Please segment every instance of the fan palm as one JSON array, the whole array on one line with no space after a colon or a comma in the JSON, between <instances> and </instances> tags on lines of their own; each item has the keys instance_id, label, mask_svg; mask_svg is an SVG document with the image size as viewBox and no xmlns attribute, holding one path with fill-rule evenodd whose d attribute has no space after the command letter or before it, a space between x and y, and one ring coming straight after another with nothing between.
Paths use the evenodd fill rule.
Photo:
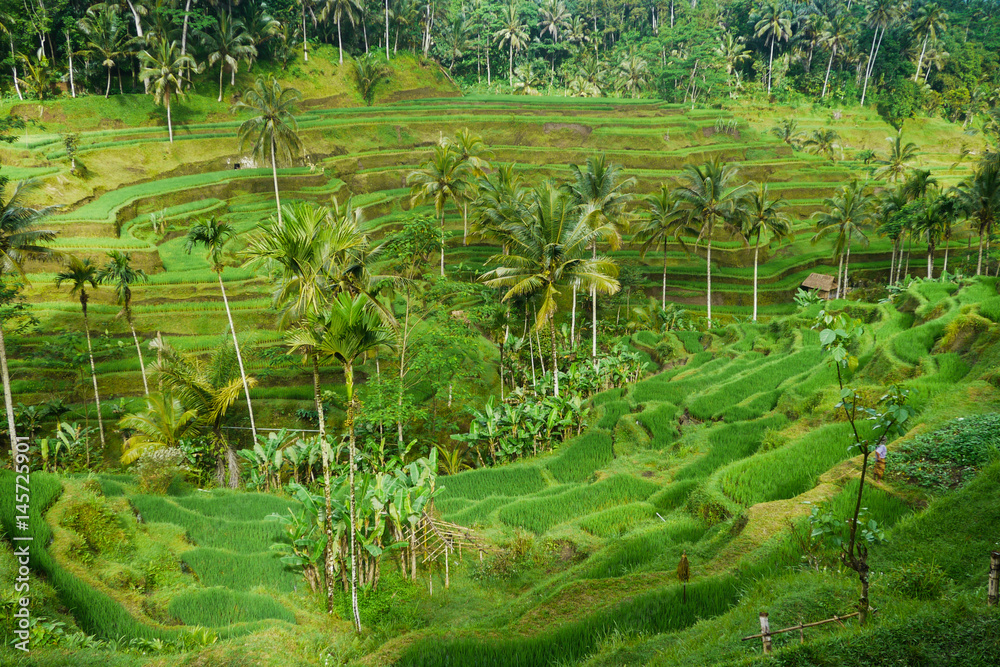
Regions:
<instances>
[{"instance_id":1,"label":"fan palm","mask_svg":"<svg viewBox=\"0 0 1000 667\"><path fill-rule=\"evenodd\" d=\"M99 431L102 450L106 449L106 445L96 371L89 326L88 311L89 294L87 290L88 283L95 290L99 285L96 266L89 259L81 259L74 255L68 255L66 267L56 274L55 281L56 287L60 287L64 282L70 283L70 294L78 296L82 311L92 378Z\"/></svg>"},{"instance_id":2,"label":"fan palm","mask_svg":"<svg viewBox=\"0 0 1000 667\"><path fill-rule=\"evenodd\" d=\"M646 202L649 209L648 217L643 217L635 229L634 240L643 242L640 253L643 257L658 245L663 245L663 262L661 308L666 309L667 251L669 242L677 242L681 235L686 233L697 234L687 226L687 218L675 191L662 184L658 192L646 197Z\"/></svg>"},{"instance_id":3,"label":"fan palm","mask_svg":"<svg viewBox=\"0 0 1000 667\"><path fill-rule=\"evenodd\" d=\"M761 183L748 193L741 208L743 218L742 235L747 239L754 238L753 316L753 321L757 321L758 299L758 281L759 247L762 234L767 234L770 243L786 237L790 234L790 220L781 210L787 204L782 197L772 199L767 183Z\"/></svg>"},{"instance_id":4,"label":"fan palm","mask_svg":"<svg viewBox=\"0 0 1000 667\"><path fill-rule=\"evenodd\" d=\"M247 110L254 116L240 124L238 132L240 151L244 150L249 145L253 159L259 163L268 159L271 163L278 220L281 224L282 214L277 174L277 163L291 161L301 148L301 141L298 135L295 115L295 105L301 98L300 92L293 88L284 88L273 76L257 78L253 86L244 92L240 100L233 107L234 111Z\"/></svg>"},{"instance_id":5,"label":"fan palm","mask_svg":"<svg viewBox=\"0 0 1000 667\"><path fill-rule=\"evenodd\" d=\"M624 178L622 168L618 165L608 163L604 154L588 159L585 171L575 164L571 165L573 179L568 187L586 222L594 229L604 229L601 235L595 237L595 245L591 248L593 261L597 259L597 241L607 242L614 250L620 246L621 234L629 226L625 208L634 198L629 192L636 184L635 178ZM591 282L592 312L592 357L597 358L597 300L596 283Z\"/></svg>"},{"instance_id":6,"label":"fan palm","mask_svg":"<svg viewBox=\"0 0 1000 667\"><path fill-rule=\"evenodd\" d=\"M492 257L488 262L500 265L483 275L482 279L489 287L507 287L503 300L536 296L540 299L534 327L536 331L549 324L555 396L559 397L559 378L555 323L560 288L576 282L606 295L618 292L617 267L613 260L605 257L586 258L586 249L595 247L598 242L618 233L610 223L595 224L585 216L571 194L547 183L532 193L527 217L507 223L502 230L509 253Z\"/></svg>"},{"instance_id":7,"label":"fan palm","mask_svg":"<svg viewBox=\"0 0 1000 667\"><path fill-rule=\"evenodd\" d=\"M705 241L707 249L707 327L711 329L711 252L717 226L732 234L740 234L737 225L744 194L748 188L747 184L736 186L734 181L739 171L732 165L723 165L717 158L701 166L687 165L682 175L682 183L677 192L683 206L687 211L691 227L698 230L696 244Z\"/></svg>"},{"instance_id":8,"label":"fan palm","mask_svg":"<svg viewBox=\"0 0 1000 667\"><path fill-rule=\"evenodd\" d=\"M51 255L51 250L43 244L53 240L56 235L55 231L37 228L37 224L53 211L53 207L37 209L26 206L24 200L36 183L29 181L22 181L17 184L7 199L2 198L7 180L0 176L0 278L14 272L24 277L23 264L28 259L46 258ZM0 320L0 374L2 378L13 465L16 460L16 447L17 439L11 389L2 322Z\"/></svg>"},{"instance_id":9,"label":"fan palm","mask_svg":"<svg viewBox=\"0 0 1000 667\"><path fill-rule=\"evenodd\" d=\"M237 361L247 403L250 424L254 441L257 439L257 434L254 416L244 364L222 276L224 265L223 259L224 245L235 235L229 223L219 222L213 217L207 220L195 223L189 229L186 237L185 250L189 255L196 246L203 246L207 251L207 257L211 264L213 270L217 275L233 341Z\"/></svg>"},{"instance_id":10,"label":"fan palm","mask_svg":"<svg viewBox=\"0 0 1000 667\"><path fill-rule=\"evenodd\" d=\"M162 448L177 447L183 437L196 434L199 429L197 410L185 409L180 400L172 396L170 392L149 394L146 398L146 408L143 412L127 414L119 420L119 427L134 432L131 436L124 441L121 462L125 464L133 463L142 456Z\"/></svg>"},{"instance_id":11,"label":"fan palm","mask_svg":"<svg viewBox=\"0 0 1000 667\"><path fill-rule=\"evenodd\" d=\"M410 173L407 180L411 187L411 201L413 205L420 205L432 200L441 226L441 251L440 270L441 276L445 276L445 206L450 199L461 213L461 204L470 185L472 166L466 161L449 145L437 144L434 150L433 156L421 165L421 169Z\"/></svg>"},{"instance_id":12,"label":"fan palm","mask_svg":"<svg viewBox=\"0 0 1000 667\"><path fill-rule=\"evenodd\" d=\"M816 213L818 231L813 238L814 242L831 234L835 234L834 249L834 256L839 258L836 297L846 296L849 289L849 263L851 247L854 240L859 240L863 245L867 245L868 241L865 231L872 221L874 200L865 191L865 187L857 181L840 188L834 196L825 200L823 205L828 209Z\"/></svg>"},{"instance_id":13,"label":"fan palm","mask_svg":"<svg viewBox=\"0 0 1000 667\"><path fill-rule=\"evenodd\" d=\"M220 68L219 77L219 92L218 101L222 102L224 73L228 67L231 73L231 85L235 86L235 75L238 70L239 61L244 59L249 60L256 56L257 50L253 43L253 39L247 31L243 22L228 12L222 12L216 19L216 23L212 30L203 32L202 37L205 47L208 52L207 58L209 66L219 63Z\"/></svg>"},{"instance_id":14,"label":"fan palm","mask_svg":"<svg viewBox=\"0 0 1000 667\"><path fill-rule=\"evenodd\" d=\"M132 334L138 356L145 394L149 395L149 391L144 361L133 321L131 304L132 300L132 285L147 283L148 278L143 270L134 268L131 264L131 254L119 251L109 251L108 256L108 263L99 270L97 276L98 282L102 284L113 284L118 303L122 308L120 315L124 316Z\"/></svg>"}]
</instances>

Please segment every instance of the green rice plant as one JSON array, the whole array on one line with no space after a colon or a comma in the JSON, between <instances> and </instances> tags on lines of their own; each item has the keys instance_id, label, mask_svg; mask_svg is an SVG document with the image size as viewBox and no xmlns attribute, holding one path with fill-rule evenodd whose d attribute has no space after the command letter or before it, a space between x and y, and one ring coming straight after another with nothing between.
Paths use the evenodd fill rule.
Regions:
<instances>
[{"instance_id":1,"label":"green rice plant","mask_svg":"<svg viewBox=\"0 0 1000 667\"><path fill-rule=\"evenodd\" d=\"M620 400L626 390L625 388L614 388L595 394L592 398L592 402L594 406L599 406L611 401L615 401Z\"/></svg>"},{"instance_id":2,"label":"green rice plant","mask_svg":"<svg viewBox=\"0 0 1000 667\"><path fill-rule=\"evenodd\" d=\"M465 526L484 525L489 517L498 509L514 501L515 498L504 496L490 496L468 506L462 510L451 513L444 513L444 517L449 521ZM439 501L435 501L436 506Z\"/></svg>"},{"instance_id":3,"label":"green rice plant","mask_svg":"<svg viewBox=\"0 0 1000 667\"><path fill-rule=\"evenodd\" d=\"M994 322L1000 322L1000 296L993 296L984 300L979 303L979 314L984 317Z\"/></svg>"},{"instance_id":4,"label":"green rice plant","mask_svg":"<svg viewBox=\"0 0 1000 667\"><path fill-rule=\"evenodd\" d=\"M269 545L280 540L283 535L279 525L261 520L241 521L223 519L209 516L181 507L171 500L163 497L144 495L134 495L130 500L144 522L151 523L171 523L184 528L189 539L196 544L203 547L223 549L238 553L254 553L262 550L262 545Z\"/></svg>"},{"instance_id":5,"label":"green rice plant","mask_svg":"<svg viewBox=\"0 0 1000 667\"><path fill-rule=\"evenodd\" d=\"M854 440L851 425L845 421L820 427L786 446L732 464L716 473L721 489L726 496L745 506L773 500L792 498L812 488L821 474L839 462L859 452L851 447ZM871 436L871 425L866 422L859 422L859 432L862 438Z\"/></svg>"},{"instance_id":6,"label":"green rice plant","mask_svg":"<svg viewBox=\"0 0 1000 667\"><path fill-rule=\"evenodd\" d=\"M668 512L685 504L689 495L701 483L696 479L686 479L672 482L658 491L648 498L649 503L662 512Z\"/></svg>"},{"instance_id":7,"label":"green rice plant","mask_svg":"<svg viewBox=\"0 0 1000 667\"><path fill-rule=\"evenodd\" d=\"M185 551L181 559L194 571L203 586L221 586L234 591L248 591L257 586L263 586L271 590L290 593L299 581L295 573L289 569L281 562L279 553L267 550L271 544L257 544L258 553L234 553L228 550L201 547Z\"/></svg>"},{"instance_id":8,"label":"green rice plant","mask_svg":"<svg viewBox=\"0 0 1000 667\"><path fill-rule=\"evenodd\" d=\"M903 331L892 340L892 350L899 359L906 363L913 365L919 365L922 357L926 356L937 339L943 334L946 323L938 319L910 329Z\"/></svg>"},{"instance_id":9,"label":"green rice plant","mask_svg":"<svg viewBox=\"0 0 1000 667\"><path fill-rule=\"evenodd\" d=\"M168 608L168 613L187 625L217 628L235 624L270 619L274 619L295 624L295 615L270 596L251 594L218 587L183 593L171 599Z\"/></svg>"},{"instance_id":10,"label":"green rice plant","mask_svg":"<svg viewBox=\"0 0 1000 667\"><path fill-rule=\"evenodd\" d=\"M700 341L701 335L698 331L678 331L674 333L684 346L686 352L693 354L702 353L704 349Z\"/></svg>"},{"instance_id":11,"label":"green rice plant","mask_svg":"<svg viewBox=\"0 0 1000 667\"><path fill-rule=\"evenodd\" d=\"M741 403L730 407L720 413L721 418L728 423L757 419L775 408L782 393L779 389L762 392L755 394Z\"/></svg>"},{"instance_id":12,"label":"green rice plant","mask_svg":"<svg viewBox=\"0 0 1000 667\"><path fill-rule=\"evenodd\" d=\"M522 499L500 509L499 516L500 520L507 525L522 528L540 534L557 524L613 506L644 500L657 490L658 486L651 482L626 475L617 475L589 485L578 487L552 497Z\"/></svg>"},{"instance_id":13,"label":"green rice plant","mask_svg":"<svg viewBox=\"0 0 1000 667\"><path fill-rule=\"evenodd\" d=\"M656 512L654 507L648 503L632 503L612 508L586 516L579 523L580 527L587 532L599 537L606 538L619 537L629 532L637 526L655 517Z\"/></svg>"},{"instance_id":14,"label":"green rice plant","mask_svg":"<svg viewBox=\"0 0 1000 667\"><path fill-rule=\"evenodd\" d=\"M435 500L434 506L441 514L446 516L469 508L477 503L468 499L457 497L448 497L446 498Z\"/></svg>"},{"instance_id":15,"label":"green rice plant","mask_svg":"<svg viewBox=\"0 0 1000 667\"><path fill-rule=\"evenodd\" d=\"M184 508L212 517L228 520L245 521L261 520L274 513L284 514L290 508L294 510L298 506L296 502L270 494L228 491L224 489L216 489L211 492L173 498L173 502Z\"/></svg>"},{"instance_id":16,"label":"green rice plant","mask_svg":"<svg viewBox=\"0 0 1000 667\"><path fill-rule=\"evenodd\" d=\"M879 487L868 484L865 488L862 499L862 506L866 512L866 518L876 520L881 527L888 529L904 518L912 514L913 510L903 499ZM852 478L844 487L842 491L828 501L826 505L827 509L836 516L843 519L853 516L857 498L860 481Z\"/></svg>"},{"instance_id":17,"label":"green rice plant","mask_svg":"<svg viewBox=\"0 0 1000 667\"><path fill-rule=\"evenodd\" d=\"M657 588L635 596L583 619L540 634L499 638L470 635L461 636L431 635L412 642L394 664L400 667L442 667L460 665L488 665L492 667L545 667L579 661L596 650L599 642L612 631L630 634L654 634L674 631L690 626L698 620L720 615L737 602L736 578L727 575L694 582L687 586L686 603L682 604L680 586L674 585Z\"/></svg>"},{"instance_id":18,"label":"green rice plant","mask_svg":"<svg viewBox=\"0 0 1000 667\"><path fill-rule=\"evenodd\" d=\"M968 374L970 368L961 357L958 353L952 352L935 355L933 358L937 361L938 371L933 380L951 384L959 382Z\"/></svg>"},{"instance_id":19,"label":"green rice plant","mask_svg":"<svg viewBox=\"0 0 1000 667\"><path fill-rule=\"evenodd\" d=\"M546 467L556 480L563 483L581 482L589 478L594 472L610 463L613 459L613 445L610 432L606 430L595 427L589 429L579 436L571 440L560 450L559 455L548 463Z\"/></svg>"},{"instance_id":20,"label":"green rice plant","mask_svg":"<svg viewBox=\"0 0 1000 667\"><path fill-rule=\"evenodd\" d=\"M675 420L678 410L677 406L671 403L664 402L662 403L651 403L641 412L636 415L637 421L645 427L651 434L650 448L660 450L670 445L679 435Z\"/></svg>"},{"instance_id":21,"label":"green rice plant","mask_svg":"<svg viewBox=\"0 0 1000 667\"><path fill-rule=\"evenodd\" d=\"M682 468L675 476L675 480L704 479L716 470L730 463L750 456L756 452L765 433L770 429L781 429L788 421L784 415L777 414L752 421L726 424L712 428L708 435L709 451L702 457Z\"/></svg>"},{"instance_id":22,"label":"green rice plant","mask_svg":"<svg viewBox=\"0 0 1000 667\"><path fill-rule=\"evenodd\" d=\"M642 450L649 449L652 440L649 435L632 413L620 417L613 431L614 449L615 454L628 456Z\"/></svg>"},{"instance_id":23,"label":"green rice plant","mask_svg":"<svg viewBox=\"0 0 1000 667\"><path fill-rule=\"evenodd\" d=\"M614 543L594 557L581 574L584 579L619 577L632 573L641 568L670 570L674 568L680 557L682 550L698 542L706 531L706 527L700 522L688 517L677 519L671 519L664 522L657 518L656 524Z\"/></svg>"},{"instance_id":24,"label":"green rice plant","mask_svg":"<svg viewBox=\"0 0 1000 667\"><path fill-rule=\"evenodd\" d=\"M476 500L481 500L491 496L516 496L529 495L545 488L547 484L539 468L533 465L520 465L497 468L483 468L438 478L438 486L442 488L440 499L458 497Z\"/></svg>"},{"instance_id":25,"label":"green rice plant","mask_svg":"<svg viewBox=\"0 0 1000 667\"><path fill-rule=\"evenodd\" d=\"M599 428L610 430L614 428L622 416L632 411L632 405L627 401L617 400L607 402L602 405L603 410L600 418L595 425Z\"/></svg>"}]
</instances>

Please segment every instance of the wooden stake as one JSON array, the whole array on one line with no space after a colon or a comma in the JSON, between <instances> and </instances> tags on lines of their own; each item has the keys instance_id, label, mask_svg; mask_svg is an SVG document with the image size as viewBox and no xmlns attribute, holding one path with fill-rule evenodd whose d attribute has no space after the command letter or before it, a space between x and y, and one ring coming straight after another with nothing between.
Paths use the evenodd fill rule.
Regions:
<instances>
[{"instance_id":1,"label":"wooden stake","mask_svg":"<svg viewBox=\"0 0 1000 667\"><path fill-rule=\"evenodd\" d=\"M766 612L761 612L759 617L760 621L762 643L763 645L763 654L771 654L771 639L769 626L768 613Z\"/></svg>"},{"instance_id":2,"label":"wooden stake","mask_svg":"<svg viewBox=\"0 0 1000 667\"><path fill-rule=\"evenodd\" d=\"M804 622L800 617L800 624L799 628L800 634L800 643L804 644Z\"/></svg>"},{"instance_id":3,"label":"wooden stake","mask_svg":"<svg viewBox=\"0 0 1000 667\"><path fill-rule=\"evenodd\" d=\"M988 606L996 606L1000 600L1000 551L993 551L991 554L991 560L989 576L988 591Z\"/></svg>"},{"instance_id":4,"label":"wooden stake","mask_svg":"<svg viewBox=\"0 0 1000 667\"><path fill-rule=\"evenodd\" d=\"M445 551L445 587L447 590L450 586L449 575L449 549L446 544Z\"/></svg>"}]
</instances>

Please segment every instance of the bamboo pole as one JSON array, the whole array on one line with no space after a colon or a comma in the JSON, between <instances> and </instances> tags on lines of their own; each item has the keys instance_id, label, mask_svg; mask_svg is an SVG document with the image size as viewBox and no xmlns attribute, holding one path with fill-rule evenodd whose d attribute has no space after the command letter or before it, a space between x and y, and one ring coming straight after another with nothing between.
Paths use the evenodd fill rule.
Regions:
<instances>
[{"instance_id":1,"label":"bamboo pole","mask_svg":"<svg viewBox=\"0 0 1000 667\"><path fill-rule=\"evenodd\" d=\"M996 606L1000 600L1000 551L993 551L991 554L991 562L989 575L988 592L988 606Z\"/></svg>"},{"instance_id":2,"label":"bamboo pole","mask_svg":"<svg viewBox=\"0 0 1000 667\"><path fill-rule=\"evenodd\" d=\"M772 650L771 643L771 635L769 627L768 612L761 612L759 616L761 631L761 636L764 654L770 654Z\"/></svg>"},{"instance_id":3,"label":"bamboo pole","mask_svg":"<svg viewBox=\"0 0 1000 667\"><path fill-rule=\"evenodd\" d=\"M779 634L816 626L834 622L839 622L859 615L860 612L854 612L844 616L833 616L832 618L810 623L802 624L797 625L775 631L769 631L769 635ZM745 641L763 637L761 633L743 637L740 641ZM876 610L872 610L873 614Z\"/></svg>"}]
</instances>

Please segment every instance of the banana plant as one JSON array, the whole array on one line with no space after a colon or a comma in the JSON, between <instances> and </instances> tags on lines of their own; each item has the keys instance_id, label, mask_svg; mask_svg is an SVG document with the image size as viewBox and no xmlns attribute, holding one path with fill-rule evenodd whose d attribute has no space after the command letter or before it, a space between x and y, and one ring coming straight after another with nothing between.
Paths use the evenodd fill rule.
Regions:
<instances>
[{"instance_id":1,"label":"banana plant","mask_svg":"<svg viewBox=\"0 0 1000 667\"><path fill-rule=\"evenodd\" d=\"M280 560L290 568L301 571L312 591L318 590L323 555L327 544L327 538L322 528L323 496L311 494L305 487L293 482L289 485L289 489L300 504L298 513L289 508L287 514L273 514L268 516L267 520L280 523L288 541L271 544L271 549L281 554Z\"/></svg>"}]
</instances>

